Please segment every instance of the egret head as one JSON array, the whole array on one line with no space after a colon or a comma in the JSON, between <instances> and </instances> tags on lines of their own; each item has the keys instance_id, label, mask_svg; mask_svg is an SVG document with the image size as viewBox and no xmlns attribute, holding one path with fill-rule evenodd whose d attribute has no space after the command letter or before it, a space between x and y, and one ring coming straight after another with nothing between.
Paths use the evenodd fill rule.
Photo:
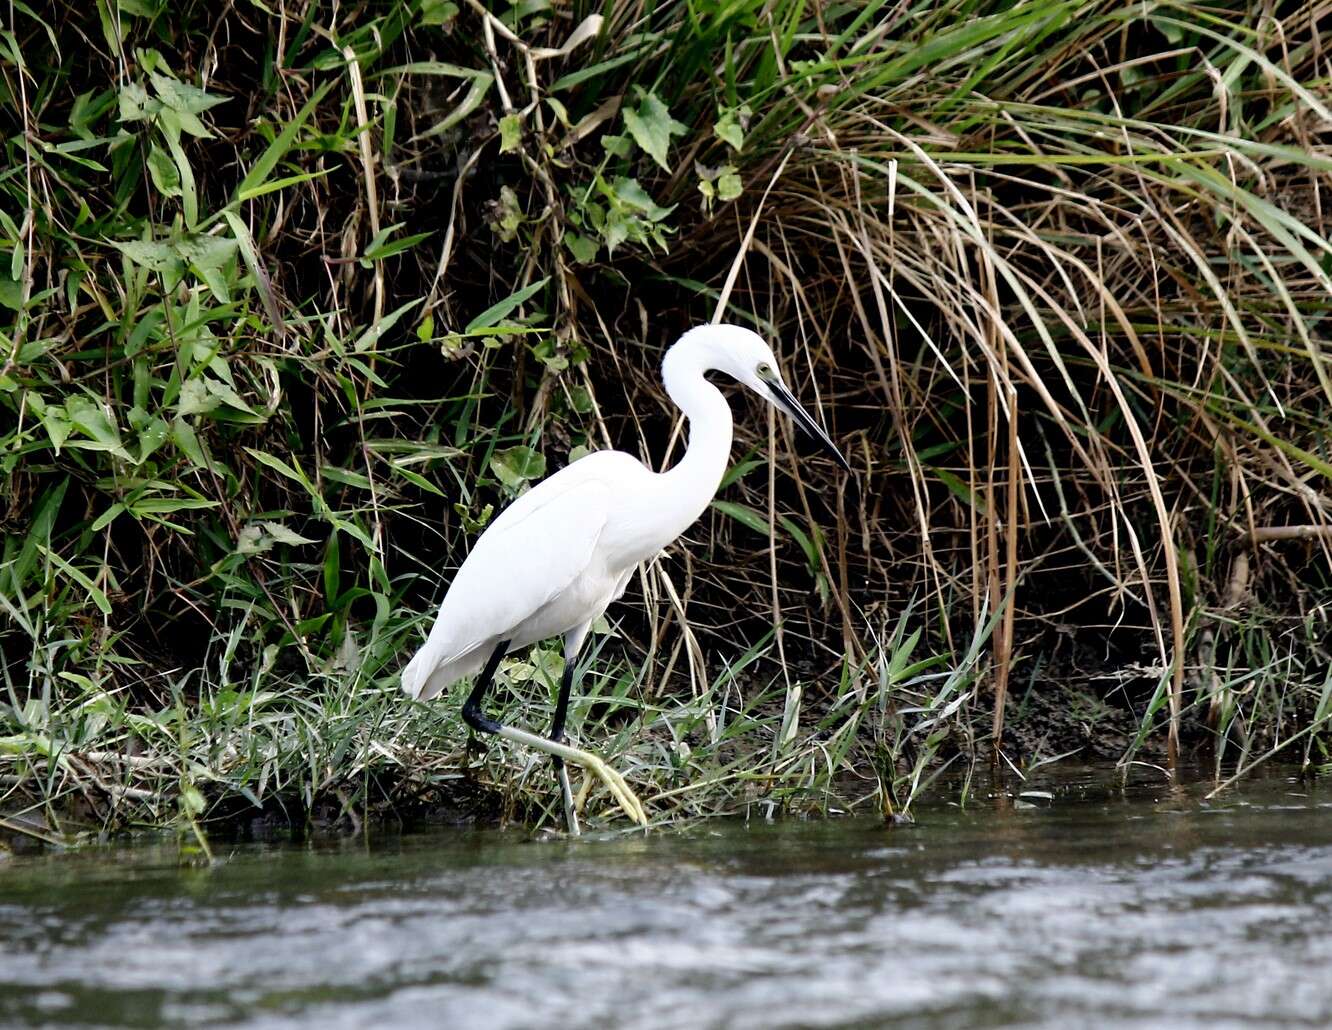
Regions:
<instances>
[{"instance_id":1,"label":"egret head","mask_svg":"<svg viewBox=\"0 0 1332 1030\"><path fill-rule=\"evenodd\" d=\"M700 336L708 350L707 365L727 374L791 417L797 426L821 444L845 470L851 471L849 464L828 436L799 403L785 383L774 353L759 335L748 329L736 325L721 324L698 327L685 334L685 338Z\"/></svg>"}]
</instances>

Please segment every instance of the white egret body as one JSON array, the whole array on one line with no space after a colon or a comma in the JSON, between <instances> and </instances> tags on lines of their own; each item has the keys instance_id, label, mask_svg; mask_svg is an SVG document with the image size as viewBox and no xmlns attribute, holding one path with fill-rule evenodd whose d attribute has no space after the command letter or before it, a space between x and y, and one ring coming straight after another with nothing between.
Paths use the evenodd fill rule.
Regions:
<instances>
[{"instance_id":1,"label":"white egret body","mask_svg":"<svg viewBox=\"0 0 1332 1030\"><path fill-rule=\"evenodd\" d=\"M689 331L665 354L662 371L666 391L689 420L689 444L682 460L665 473L656 473L628 454L616 451L594 452L559 471L517 499L485 529L451 583L427 640L402 673L402 689L414 699L429 700L461 678L483 671L462 713L472 727L516 740L556 755L571 830L577 830L563 757L585 766L602 778L630 816L645 822L642 807L620 777L594 756L560 743L576 657L593 621L624 591L635 568L673 542L705 511L725 474L733 439L732 412L722 393L703 376L709 370L722 371L787 412L829 448L843 467L850 468L825 434L800 407L782 381L773 352L754 332L732 325L706 325ZM480 701L502 655L554 636L563 636L566 666L550 740L496 723L480 714Z\"/></svg>"}]
</instances>

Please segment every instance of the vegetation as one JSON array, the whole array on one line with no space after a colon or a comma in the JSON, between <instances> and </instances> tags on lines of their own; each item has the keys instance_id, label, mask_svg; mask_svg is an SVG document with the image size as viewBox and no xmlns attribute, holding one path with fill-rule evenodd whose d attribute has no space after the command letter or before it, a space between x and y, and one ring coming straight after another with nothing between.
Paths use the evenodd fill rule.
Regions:
<instances>
[{"instance_id":1,"label":"vegetation","mask_svg":"<svg viewBox=\"0 0 1332 1030\"><path fill-rule=\"evenodd\" d=\"M494 800L535 818L554 801L547 765L497 747L467 759L456 704L408 706L395 682L469 542L508 498L590 447L619 446L660 467L679 451L679 427L656 377L661 350L686 326L720 313L766 334L857 470L790 460L802 447L782 422L740 418L736 463L719 500L679 549L645 568L598 643L570 722L575 736L610 754L660 818L772 806L900 806L944 763L998 751L1015 766L1088 746L1130 761L1178 742L1232 773L1273 752L1324 763L1332 701L1327 636L1331 379L1323 323L1332 308L1332 253L1324 207L1332 101L1320 49L1321 6L1076 0L824 4L793 0L658 3L432 0L216 4L122 0L45 7L16 1L0 36L8 164L0 180L0 458L8 484L0 574L0 789L7 826L40 814L45 829L198 822L260 806L298 820ZM547 718L559 655L542 650L503 669L500 701L531 726Z\"/></svg>"}]
</instances>

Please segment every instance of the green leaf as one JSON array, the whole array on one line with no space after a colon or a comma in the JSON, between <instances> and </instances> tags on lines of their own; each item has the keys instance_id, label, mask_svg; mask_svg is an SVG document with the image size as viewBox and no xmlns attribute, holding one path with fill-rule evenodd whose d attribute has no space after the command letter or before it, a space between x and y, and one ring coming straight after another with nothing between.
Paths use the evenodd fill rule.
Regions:
<instances>
[{"instance_id":1,"label":"green leaf","mask_svg":"<svg viewBox=\"0 0 1332 1030\"><path fill-rule=\"evenodd\" d=\"M66 561L53 551L39 543L38 550L64 573L83 587L92 601L103 614L109 615L112 609L109 601L104 592L98 588L86 574Z\"/></svg>"},{"instance_id":2,"label":"green leaf","mask_svg":"<svg viewBox=\"0 0 1332 1030\"><path fill-rule=\"evenodd\" d=\"M565 232L562 240L577 264L584 264L592 261L595 257L598 249L595 241L570 230Z\"/></svg>"},{"instance_id":3,"label":"green leaf","mask_svg":"<svg viewBox=\"0 0 1332 1030\"><path fill-rule=\"evenodd\" d=\"M406 313L420 304L425 298L421 297L408 302L391 312L383 316L378 320L357 339L353 345L353 350L359 353L375 346L385 333L393 327L402 317Z\"/></svg>"},{"instance_id":4,"label":"green leaf","mask_svg":"<svg viewBox=\"0 0 1332 1030\"><path fill-rule=\"evenodd\" d=\"M923 466L934 474L945 486L952 493L970 507L974 507L979 512L984 513L985 507L983 500L974 495L967 484L960 479L957 475L942 468L927 465Z\"/></svg>"},{"instance_id":5,"label":"green leaf","mask_svg":"<svg viewBox=\"0 0 1332 1030\"><path fill-rule=\"evenodd\" d=\"M465 530L470 534L478 533L488 524L493 514L494 504L486 504L478 516L473 517L465 504L455 503L452 508L462 521Z\"/></svg>"},{"instance_id":6,"label":"green leaf","mask_svg":"<svg viewBox=\"0 0 1332 1030\"><path fill-rule=\"evenodd\" d=\"M243 449L257 461L302 486L312 501L316 512L322 516L327 513L327 505L306 474L298 467L294 467L276 456L250 447Z\"/></svg>"},{"instance_id":7,"label":"green leaf","mask_svg":"<svg viewBox=\"0 0 1332 1030\"><path fill-rule=\"evenodd\" d=\"M168 274L179 274L182 264L180 258L169 244L159 241L110 241L112 245L135 263L156 272Z\"/></svg>"},{"instance_id":8,"label":"green leaf","mask_svg":"<svg viewBox=\"0 0 1332 1030\"><path fill-rule=\"evenodd\" d=\"M671 169L666 159L671 137L687 133L688 127L672 118L667 107L653 92L643 93L637 110L626 109L623 114L625 125L637 144L663 169L669 172Z\"/></svg>"},{"instance_id":9,"label":"green leaf","mask_svg":"<svg viewBox=\"0 0 1332 1030\"><path fill-rule=\"evenodd\" d=\"M442 498L446 496L440 488L419 474L397 464L390 464L391 471L421 489L429 493Z\"/></svg>"},{"instance_id":10,"label":"green leaf","mask_svg":"<svg viewBox=\"0 0 1332 1030\"><path fill-rule=\"evenodd\" d=\"M521 148L522 126L522 120L519 114L507 114L500 120L499 129L501 140L500 153L515 153Z\"/></svg>"},{"instance_id":11,"label":"green leaf","mask_svg":"<svg viewBox=\"0 0 1332 1030\"><path fill-rule=\"evenodd\" d=\"M463 332L468 334L496 327L502 320L545 287L550 277L544 277L493 305L471 320Z\"/></svg>"},{"instance_id":12,"label":"green leaf","mask_svg":"<svg viewBox=\"0 0 1332 1030\"><path fill-rule=\"evenodd\" d=\"M154 186L160 194L166 197L176 197L181 195L181 180L178 169L170 156L155 143L152 143L147 160L147 166Z\"/></svg>"},{"instance_id":13,"label":"green leaf","mask_svg":"<svg viewBox=\"0 0 1332 1030\"><path fill-rule=\"evenodd\" d=\"M545 474L546 461L543 455L526 446L516 446L493 454L490 460L490 468L504 485L512 489L517 489L526 481L539 478Z\"/></svg>"},{"instance_id":14,"label":"green leaf","mask_svg":"<svg viewBox=\"0 0 1332 1030\"><path fill-rule=\"evenodd\" d=\"M739 151L743 148L744 136L744 129L751 115L751 110L746 104L738 108L722 109L718 120L713 127L715 135L729 145L732 149Z\"/></svg>"},{"instance_id":15,"label":"green leaf","mask_svg":"<svg viewBox=\"0 0 1332 1030\"><path fill-rule=\"evenodd\" d=\"M431 236L433 232L427 232L409 235L397 240L389 240L390 235L401 227L402 222L381 230L367 246L363 256L365 261L381 260L407 250Z\"/></svg>"},{"instance_id":16,"label":"green leaf","mask_svg":"<svg viewBox=\"0 0 1332 1030\"><path fill-rule=\"evenodd\" d=\"M286 327L271 287L271 283L265 268L261 264L254 242L244 222L234 212L223 210L222 216L231 229L245 265L253 278L255 287L275 331L281 337L285 332Z\"/></svg>"},{"instance_id":17,"label":"green leaf","mask_svg":"<svg viewBox=\"0 0 1332 1030\"><path fill-rule=\"evenodd\" d=\"M501 186L499 197L492 207L491 225L494 232L505 242L510 242L516 237L518 228L522 225L525 217L516 193L509 185Z\"/></svg>"},{"instance_id":18,"label":"green leaf","mask_svg":"<svg viewBox=\"0 0 1332 1030\"><path fill-rule=\"evenodd\" d=\"M712 501L712 507L765 537L769 535L769 525L767 519L751 508L737 503L725 501Z\"/></svg>"},{"instance_id":19,"label":"green leaf","mask_svg":"<svg viewBox=\"0 0 1332 1030\"><path fill-rule=\"evenodd\" d=\"M211 393L203 379L193 378L182 383L178 397L176 411L179 416L207 414L217 409L221 403L221 399Z\"/></svg>"},{"instance_id":20,"label":"green leaf","mask_svg":"<svg viewBox=\"0 0 1332 1030\"><path fill-rule=\"evenodd\" d=\"M665 218L674 210L675 206L664 208L656 204L635 178L619 177L610 185L615 198L619 203L629 207L653 221L658 221Z\"/></svg>"},{"instance_id":21,"label":"green leaf","mask_svg":"<svg viewBox=\"0 0 1332 1030\"><path fill-rule=\"evenodd\" d=\"M481 104L494 82L493 76L487 72L464 72L472 81L468 93L455 109L443 119L428 130L413 138L418 141L443 134L478 108Z\"/></svg>"},{"instance_id":22,"label":"green leaf","mask_svg":"<svg viewBox=\"0 0 1332 1030\"><path fill-rule=\"evenodd\" d=\"M191 424L182 417L176 417L173 422L170 429L170 438L174 444L191 462L198 469L212 469L213 466L204 450Z\"/></svg>"},{"instance_id":23,"label":"green leaf","mask_svg":"<svg viewBox=\"0 0 1332 1030\"><path fill-rule=\"evenodd\" d=\"M633 143L628 136L616 134L603 134L600 139L601 146L610 155L621 158L628 158L631 154Z\"/></svg>"},{"instance_id":24,"label":"green leaf","mask_svg":"<svg viewBox=\"0 0 1332 1030\"><path fill-rule=\"evenodd\" d=\"M99 532L112 522L117 517L125 511L125 505L120 502L115 502L92 523L90 528L93 533Z\"/></svg>"},{"instance_id":25,"label":"green leaf","mask_svg":"<svg viewBox=\"0 0 1332 1030\"><path fill-rule=\"evenodd\" d=\"M0 305L16 311L22 307L22 283L6 277L0 276Z\"/></svg>"},{"instance_id":26,"label":"green leaf","mask_svg":"<svg viewBox=\"0 0 1332 1030\"><path fill-rule=\"evenodd\" d=\"M123 86L118 94L119 110L119 122L130 122L146 120L159 113L162 106L160 102L149 97L146 88L139 84L131 82Z\"/></svg>"},{"instance_id":27,"label":"green leaf","mask_svg":"<svg viewBox=\"0 0 1332 1030\"><path fill-rule=\"evenodd\" d=\"M136 464L141 464L165 442L169 433L169 428L165 420L159 416L154 416L139 429L139 455Z\"/></svg>"},{"instance_id":28,"label":"green leaf","mask_svg":"<svg viewBox=\"0 0 1332 1030\"><path fill-rule=\"evenodd\" d=\"M453 21L459 13L459 7L451 0L422 0L420 6L419 25L430 27L441 27Z\"/></svg>"},{"instance_id":29,"label":"green leaf","mask_svg":"<svg viewBox=\"0 0 1332 1030\"><path fill-rule=\"evenodd\" d=\"M236 199L243 201L252 199L296 185L324 177L329 173L330 169L323 169L314 171L296 174L262 183L252 188L239 192ZM224 217L231 213L223 210Z\"/></svg>"},{"instance_id":30,"label":"green leaf","mask_svg":"<svg viewBox=\"0 0 1332 1030\"><path fill-rule=\"evenodd\" d=\"M293 545L312 544L317 543L317 540L302 536L278 522L270 521L265 521L260 524L263 530L277 542Z\"/></svg>"},{"instance_id":31,"label":"green leaf","mask_svg":"<svg viewBox=\"0 0 1332 1030\"><path fill-rule=\"evenodd\" d=\"M58 454L74 427L66 417L64 408L60 405L49 405L41 414L42 422L54 449Z\"/></svg>"},{"instance_id":32,"label":"green leaf","mask_svg":"<svg viewBox=\"0 0 1332 1030\"><path fill-rule=\"evenodd\" d=\"M228 100L228 98L208 93L204 90L179 80L151 71L149 76L158 97L164 105L180 114L192 116L200 114ZM200 124L187 126L187 130L196 135L208 135L207 130Z\"/></svg>"},{"instance_id":33,"label":"green leaf","mask_svg":"<svg viewBox=\"0 0 1332 1030\"><path fill-rule=\"evenodd\" d=\"M66 413L71 423L100 446L96 449L103 449L114 453L121 457L130 458L121 444L118 428L108 417L102 405L80 394L74 394L66 401Z\"/></svg>"},{"instance_id":34,"label":"green leaf","mask_svg":"<svg viewBox=\"0 0 1332 1030\"><path fill-rule=\"evenodd\" d=\"M198 206L197 191L193 172L179 140L179 135L167 132L165 138L174 164L179 176L180 191L186 224L191 227L196 226L198 219Z\"/></svg>"},{"instance_id":35,"label":"green leaf","mask_svg":"<svg viewBox=\"0 0 1332 1030\"><path fill-rule=\"evenodd\" d=\"M783 515L778 515L778 522L797 543L804 553L810 570L817 573L819 569L819 548L817 542L819 538L817 531L813 540L791 519Z\"/></svg>"},{"instance_id":36,"label":"green leaf","mask_svg":"<svg viewBox=\"0 0 1332 1030\"><path fill-rule=\"evenodd\" d=\"M268 176L291 148L302 126L335 83L333 79L317 89L293 119L286 123L280 133L257 160L238 186L236 192L236 198L254 194L266 181Z\"/></svg>"},{"instance_id":37,"label":"green leaf","mask_svg":"<svg viewBox=\"0 0 1332 1030\"><path fill-rule=\"evenodd\" d=\"M197 816L204 812L206 805L205 800L197 788L190 784L183 784L179 797L180 807L187 816Z\"/></svg>"},{"instance_id":38,"label":"green leaf","mask_svg":"<svg viewBox=\"0 0 1332 1030\"><path fill-rule=\"evenodd\" d=\"M220 268L234 257L239 244L234 237L214 236L195 233L190 233L182 236L174 245L175 252L183 259L199 270Z\"/></svg>"}]
</instances>

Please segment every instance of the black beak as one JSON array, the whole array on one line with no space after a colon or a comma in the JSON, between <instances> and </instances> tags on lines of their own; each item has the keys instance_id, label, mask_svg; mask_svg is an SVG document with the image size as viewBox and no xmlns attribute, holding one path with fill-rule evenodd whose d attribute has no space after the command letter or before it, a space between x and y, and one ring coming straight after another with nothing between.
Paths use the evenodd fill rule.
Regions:
<instances>
[{"instance_id":1,"label":"black beak","mask_svg":"<svg viewBox=\"0 0 1332 1030\"><path fill-rule=\"evenodd\" d=\"M802 407L782 382L774 378L766 380L774 402L791 417L799 428L822 444L844 470L851 472L851 467L845 458L825 432Z\"/></svg>"}]
</instances>

